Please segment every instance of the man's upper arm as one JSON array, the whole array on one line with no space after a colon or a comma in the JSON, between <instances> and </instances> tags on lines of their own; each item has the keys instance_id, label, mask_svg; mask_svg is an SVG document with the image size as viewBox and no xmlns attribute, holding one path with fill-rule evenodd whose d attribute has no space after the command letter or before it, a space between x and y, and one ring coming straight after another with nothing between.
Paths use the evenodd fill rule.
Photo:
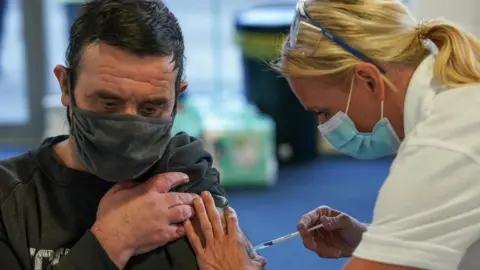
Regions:
<instances>
[{"instance_id":1,"label":"man's upper arm","mask_svg":"<svg viewBox=\"0 0 480 270\"><path fill-rule=\"evenodd\" d=\"M192 222L193 226L197 234L200 238L203 245L204 247L205 245L205 238L199 222L196 218L192 220ZM242 232L245 243L245 247L247 252L252 259L255 258L255 252L254 252L252 243L250 242L248 238L242 230ZM221 218L224 230L226 230L225 208L221 207L217 207L217 210Z\"/></svg>"},{"instance_id":2,"label":"man's upper arm","mask_svg":"<svg viewBox=\"0 0 480 270\"><path fill-rule=\"evenodd\" d=\"M8 245L0 239L0 265L2 265L2 269L16 270L20 270L21 268L14 254Z\"/></svg>"},{"instance_id":3,"label":"man's upper arm","mask_svg":"<svg viewBox=\"0 0 480 270\"><path fill-rule=\"evenodd\" d=\"M177 187L174 191L181 192L186 192L199 194L203 191L209 191L213 196L217 207L226 207L228 203L224 189L220 185L220 176L218 171L212 167L213 160L212 156L204 147L202 141L197 138L191 137L184 133L179 133L172 138L161 162L155 171L156 173L173 172L181 172L187 174L190 180L187 184Z\"/></svg>"},{"instance_id":4,"label":"man's upper arm","mask_svg":"<svg viewBox=\"0 0 480 270\"><path fill-rule=\"evenodd\" d=\"M10 245L9 241L4 224L2 213L2 207L7 197L9 197L17 183L17 178L13 174L10 169L4 166L6 164L0 164L0 263L1 269L21 270L21 267Z\"/></svg>"},{"instance_id":5,"label":"man's upper arm","mask_svg":"<svg viewBox=\"0 0 480 270\"><path fill-rule=\"evenodd\" d=\"M380 191L375 208L373 222L363 237L361 243L353 255L357 258L346 269L350 270L365 269L361 266L368 261L378 262L376 266L367 269L387 270L389 265L394 265L424 269L456 269L468 248L480 238L480 165L466 154L461 151L456 151L454 146L442 148L435 145L417 145L415 146L405 146L393 164L389 175Z\"/></svg>"},{"instance_id":6,"label":"man's upper arm","mask_svg":"<svg viewBox=\"0 0 480 270\"><path fill-rule=\"evenodd\" d=\"M7 238L5 233L1 216L1 211L0 213L0 264L2 267L2 269L16 270L20 270L21 268L16 258L9 245L8 246Z\"/></svg>"},{"instance_id":7,"label":"man's upper arm","mask_svg":"<svg viewBox=\"0 0 480 270\"><path fill-rule=\"evenodd\" d=\"M188 174L190 182L177 188L176 191L181 192L187 192L200 194L203 191L208 191L211 193L219 212L222 217L224 228L225 228L224 210L228 203L225 191L220 184L220 175L218 171L212 167L213 161L212 155L204 148L202 141L197 138L191 137L184 133L179 133L172 139L167 152L167 167L162 171L182 172ZM247 251L252 259L255 255L252 244L242 231ZM198 220L194 219L193 224L196 231L204 244L205 242Z\"/></svg>"},{"instance_id":8,"label":"man's upper arm","mask_svg":"<svg viewBox=\"0 0 480 270\"><path fill-rule=\"evenodd\" d=\"M242 229L241 231L245 245L246 250L248 254L252 259L256 257L253 248L254 248L252 244ZM223 228L224 226L224 230L226 230L226 224L225 213L224 208L221 208L217 207L217 211L218 211L221 217Z\"/></svg>"}]
</instances>

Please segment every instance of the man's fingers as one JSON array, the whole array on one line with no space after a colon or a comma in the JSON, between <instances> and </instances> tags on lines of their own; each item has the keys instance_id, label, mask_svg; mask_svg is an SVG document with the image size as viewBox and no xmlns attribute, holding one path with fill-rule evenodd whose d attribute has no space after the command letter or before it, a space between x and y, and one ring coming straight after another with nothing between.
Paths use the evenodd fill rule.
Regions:
<instances>
[{"instance_id":1,"label":"man's fingers","mask_svg":"<svg viewBox=\"0 0 480 270\"><path fill-rule=\"evenodd\" d=\"M185 221L193 217L194 215L194 211L192 207L188 205L179 205L169 209L168 215L170 223L171 224L183 223Z\"/></svg>"},{"instance_id":2,"label":"man's fingers","mask_svg":"<svg viewBox=\"0 0 480 270\"><path fill-rule=\"evenodd\" d=\"M225 210L225 214L227 226L227 231L228 235L232 236L236 236L239 234L240 230L239 225L238 218L235 211L230 207L227 207Z\"/></svg>"},{"instance_id":3,"label":"man's fingers","mask_svg":"<svg viewBox=\"0 0 480 270\"><path fill-rule=\"evenodd\" d=\"M215 203L210 193L208 192L202 192L201 196L203 201L206 208L207 213L212 226L213 232L215 237L220 237L224 235L224 231L221 219L217 209L215 205Z\"/></svg>"},{"instance_id":4,"label":"man's fingers","mask_svg":"<svg viewBox=\"0 0 480 270\"><path fill-rule=\"evenodd\" d=\"M203 250L203 246L199 236L197 235L193 226L190 220L188 220L184 222L184 227L186 235L190 243L196 254L201 254L201 253Z\"/></svg>"},{"instance_id":5,"label":"man's fingers","mask_svg":"<svg viewBox=\"0 0 480 270\"><path fill-rule=\"evenodd\" d=\"M187 175L183 173L174 172L170 172L168 173L164 173L156 175L149 179L146 184L151 188L156 190L157 192L161 193L165 193L176 187L180 185L185 184L189 181L188 175Z\"/></svg>"},{"instance_id":6,"label":"man's fingers","mask_svg":"<svg viewBox=\"0 0 480 270\"><path fill-rule=\"evenodd\" d=\"M175 207L181 205L193 205L193 203L194 199L199 197L198 195L191 193L184 193L172 192L167 194L167 204L169 208Z\"/></svg>"},{"instance_id":7,"label":"man's fingers","mask_svg":"<svg viewBox=\"0 0 480 270\"><path fill-rule=\"evenodd\" d=\"M184 236L185 232L184 231L183 225L172 224L163 230L161 235L152 235L152 239L159 238L161 238L161 241L165 241L169 242L174 241Z\"/></svg>"},{"instance_id":8,"label":"man's fingers","mask_svg":"<svg viewBox=\"0 0 480 270\"><path fill-rule=\"evenodd\" d=\"M178 224L173 225L177 227L176 230L177 235L180 239L180 237L184 237L185 235L185 231L184 227Z\"/></svg>"}]
</instances>

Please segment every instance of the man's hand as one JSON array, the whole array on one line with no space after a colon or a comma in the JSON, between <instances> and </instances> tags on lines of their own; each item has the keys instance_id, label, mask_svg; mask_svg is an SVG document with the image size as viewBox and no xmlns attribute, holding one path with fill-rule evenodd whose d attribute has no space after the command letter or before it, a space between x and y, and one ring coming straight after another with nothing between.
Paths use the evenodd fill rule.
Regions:
<instances>
[{"instance_id":1,"label":"man's hand","mask_svg":"<svg viewBox=\"0 0 480 270\"><path fill-rule=\"evenodd\" d=\"M169 242L184 236L183 222L193 216L194 211L191 206L197 195L185 193L166 193L176 186L187 183L189 180L187 175L180 173L164 173L153 177L145 183L137 185L130 181L120 183L116 185L106 193L100 202L97 213L97 219L91 230L107 253L119 269L123 269L131 256L148 252Z\"/></svg>"},{"instance_id":2,"label":"man's hand","mask_svg":"<svg viewBox=\"0 0 480 270\"><path fill-rule=\"evenodd\" d=\"M367 230L366 226L350 216L337 210L331 208L327 206L322 206L304 215L299 222L298 229L301 235L304 244L306 248L314 252L319 256L323 258L331 258L350 257L360 242L362 234ZM320 224L324 227L308 233L308 229Z\"/></svg>"}]
</instances>

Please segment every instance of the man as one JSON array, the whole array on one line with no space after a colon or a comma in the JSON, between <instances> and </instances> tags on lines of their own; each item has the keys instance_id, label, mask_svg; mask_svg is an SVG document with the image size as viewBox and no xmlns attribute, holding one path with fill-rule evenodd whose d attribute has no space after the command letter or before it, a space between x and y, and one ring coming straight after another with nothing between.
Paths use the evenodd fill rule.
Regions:
<instances>
[{"instance_id":1,"label":"man","mask_svg":"<svg viewBox=\"0 0 480 270\"><path fill-rule=\"evenodd\" d=\"M61 102L67 107L67 115L71 130L70 135L46 139L38 149L0 163L0 268L9 270L30 269L40 270L53 269L63 270L80 269L164 269L181 270L197 269L196 258L185 238L182 223L193 216L191 204L197 193L208 191L216 197L216 206L223 208L227 204L224 192L219 186L219 173L211 167L212 159L198 140L182 133L171 138L170 132L176 111L176 101L181 91L184 57L184 43L180 27L174 15L158 0L93 0L86 3L72 27L67 55L67 67L59 65L53 70L62 90Z\"/></svg>"}]
</instances>

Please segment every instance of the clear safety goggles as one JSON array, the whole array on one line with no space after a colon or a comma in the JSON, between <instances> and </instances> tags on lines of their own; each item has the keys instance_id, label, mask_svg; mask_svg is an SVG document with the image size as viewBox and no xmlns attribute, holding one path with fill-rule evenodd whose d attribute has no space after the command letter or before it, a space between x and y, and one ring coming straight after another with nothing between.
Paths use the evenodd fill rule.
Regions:
<instances>
[{"instance_id":1,"label":"clear safety goggles","mask_svg":"<svg viewBox=\"0 0 480 270\"><path fill-rule=\"evenodd\" d=\"M298 46L297 42L299 33L302 27L307 27L319 31L322 35L338 45L353 55L361 60L375 65L380 71L380 72L385 73L384 69L374 61L359 51L355 49L338 37L334 35L310 17L306 11L306 0L298 0L296 7L295 17L291 25L289 36L289 42L288 44L290 49L298 50L308 55L312 55L317 48L316 47L306 48L306 46Z\"/></svg>"}]
</instances>

